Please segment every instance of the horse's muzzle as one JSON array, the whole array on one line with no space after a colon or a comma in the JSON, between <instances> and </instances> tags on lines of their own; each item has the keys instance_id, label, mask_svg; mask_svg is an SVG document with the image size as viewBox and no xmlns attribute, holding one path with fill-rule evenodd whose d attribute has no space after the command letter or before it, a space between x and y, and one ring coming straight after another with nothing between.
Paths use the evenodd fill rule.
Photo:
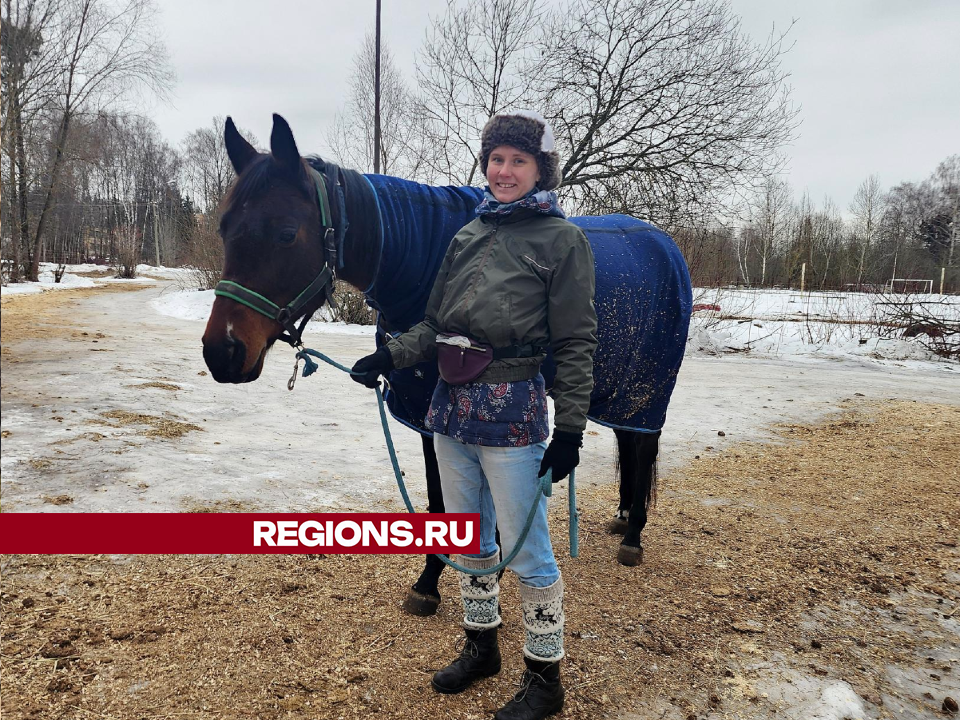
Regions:
<instances>
[{"instance_id":1,"label":"horse's muzzle","mask_svg":"<svg viewBox=\"0 0 960 720\"><path fill-rule=\"evenodd\" d=\"M243 370L246 359L246 348L245 344L231 337L227 337L218 342L204 342L203 353L204 360L214 379L221 383L243 383L255 380L259 375L260 365L259 361L252 371L247 372Z\"/></svg>"}]
</instances>

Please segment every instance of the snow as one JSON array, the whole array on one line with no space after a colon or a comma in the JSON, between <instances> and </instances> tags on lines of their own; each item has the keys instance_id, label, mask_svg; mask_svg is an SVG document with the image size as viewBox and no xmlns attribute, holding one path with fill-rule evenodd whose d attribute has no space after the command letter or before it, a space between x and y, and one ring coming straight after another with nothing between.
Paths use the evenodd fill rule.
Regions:
<instances>
[{"instance_id":1,"label":"snow","mask_svg":"<svg viewBox=\"0 0 960 720\"><path fill-rule=\"evenodd\" d=\"M925 310L944 319L960 321L960 297L943 295L877 295L861 293L819 293L769 289L757 290L695 289L695 304L720 306L720 311L709 309L694 312L688 337L687 354L718 355L729 353L748 353L752 356L790 358L800 362L815 360L866 362L895 362L902 366L920 363L924 366L934 363L946 370L956 369L956 363L946 363L924 346L919 338L906 339L890 337L895 331L883 324L889 319L891 304L909 303L922 304Z\"/></svg>"},{"instance_id":2,"label":"snow","mask_svg":"<svg viewBox=\"0 0 960 720\"><path fill-rule=\"evenodd\" d=\"M721 305L721 311L699 311L693 314L687 348L687 354L706 356L748 351L751 356L777 358L790 357L802 362L813 360L849 360L857 362L883 362L935 364L946 369L953 367L922 346L918 339L899 339L881 338L878 333L879 325L871 321L880 313L874 296L862 294L804 294L775 290L751 291L731 291L697 289L695 293L696 303ZM182 320L205 322L209 316L214 297L213 291L168 292L149 304L160 314ZM362 335L374 335L373 327L326 321L320 312L308 325L308 332ZM960 298L948 296L931 296L944 301L948 318L960 319Z\"/></svg>"},{"instance_id":3,"label":"snow","mask_svg":"<svg viewBox=\"0 0 960 720\"><path fill-rule=\"evenodd\" d=\"M207 322L215 297L213 290L203 291L184 291L169 293L150 301L149 306L159 313L175 319ZM329 316L325 308L311 319L307 326L308 332L369 336L373 336L376 332L374 326L364 326L328 320Z\"/></svg>"},{"instance_id":4,"label":"snow","mask_svg":"<svg viewBox=\"0 0 960 720\"><path fill-rule=\"evenodd\" d=\"M52 263L41 263L39 277L39 282L28 282L4 284L0 293L4 296L28 294L36 294L44 291L93 287L100 284L127 283L154 283L160 280L180 280L190 271L179 268L158 267L142 264L137 267L138 276L132 279L111 277L90 278L84 275L112 270L109 266L88 263L66 266L66 271L58 284L55 280L54 272L59 265Z\"/></svg>"},{"instance_id":5,"label":"snow","mask_svg":"<svg viewBox=\"0 0 960 720\"><path fill-rule=\"evenodd\" d=\"M777 716L789 720L836 720L857 719L865 717L864 702L847 682L809 675L782 666L763 673L756 684L756 689L762 692L761 696L780 710Z\"/></svg>"},{"instance_id":6,"label":"snow","mask_svg":"<svg viewBox=\"0 0 960 720\"><path fill-rule=\"evenodd\" d=\"M899 367L936 367L948 372L958 370L957 363L946 362L924 347L921 338L898 339L882 325L892 303L916 302L937 317L960 321L960 297L936 294L922 295L876 295L863 293L807 292L774 289L700 288L694 289L694 305L720 306L720 310L700 309L693 314L687 345L687 355L705 357L735 354L791 360L803 364L821 361L895 365ZM174 281L148 305L162 316L193 322L206 322L214 299L213 291L177 290L190 285L189 269L139 265L136 279L92 278L83 274L102 272L106 266L92 264L70 265L59 284L53 282L54 263L42 263L40 282L3 285L3 296L117 283L151 283ZM325 308L309 322L307 333L373 336L374 328L331 321Z\"/></svg>"},{"instance_id":7,"label":"snow","mask_svg":"<svg viewBox=\"0 0 960 720\"><path fill-rule=\"evenodd\" d=\"M54 265L42 264L38 282L27 282L3 285L1 290L3 296L23 294L35 294L47 290L70 289L93 287L97 284L93 279L76 275L75 266L68 267L74 272L65 272L59 283L55 282L53 270Z\"/></svg>"}]
</instances>

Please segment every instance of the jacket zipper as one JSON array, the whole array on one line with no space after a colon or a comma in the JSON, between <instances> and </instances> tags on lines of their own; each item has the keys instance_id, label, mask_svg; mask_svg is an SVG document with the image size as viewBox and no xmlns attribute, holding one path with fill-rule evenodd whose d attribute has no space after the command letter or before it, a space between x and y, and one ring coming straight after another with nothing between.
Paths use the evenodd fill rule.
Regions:
<instances>
[{"instance_id":1,"label":"jacket zipper","mask_svg":"<svg viewBox=\"0 0 960 720\"><path fill-rule=\"evenodd\" d=\"M475 295L476 289L480 275L486 264L496 237L499 226L499 220L495 225L489 241L477 270L475 274L470 287L467 292L466 300L468 305Z\"/></svg>"}]
</instances>

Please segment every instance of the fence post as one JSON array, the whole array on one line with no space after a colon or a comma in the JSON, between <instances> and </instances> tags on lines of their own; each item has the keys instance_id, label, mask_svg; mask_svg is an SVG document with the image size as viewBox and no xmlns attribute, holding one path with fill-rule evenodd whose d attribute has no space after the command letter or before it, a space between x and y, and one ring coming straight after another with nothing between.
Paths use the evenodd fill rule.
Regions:
<instances>
[{"instance_id":1,"label":"fence post","mask_svg":"<svg viewBox=\"0 0 960 720\"><path fill-rule=\"evenodd\" d=\"M801 284L800 290L802 294L804 292L805 284L805 273L806 263L804 262L801 269L801 281L800 286Z\"/></svg>"},{"instance_id":2,"label":"fence post","mask_svg":"<svg viewBox=\"0 0 960 720\"><path fill-rule=\"evenodd\" d=\"M940 289L941 296L944 292L945 266L941 268Z\"/></svg>"}]
</instances>

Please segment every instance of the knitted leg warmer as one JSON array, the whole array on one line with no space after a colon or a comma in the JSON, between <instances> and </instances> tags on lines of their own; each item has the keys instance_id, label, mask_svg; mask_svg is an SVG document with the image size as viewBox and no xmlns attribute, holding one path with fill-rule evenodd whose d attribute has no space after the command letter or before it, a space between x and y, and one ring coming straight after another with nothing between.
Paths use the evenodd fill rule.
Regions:
<instances>
[{"instance_id":1,"label":"knitted leg warmer","mask_svg":"<svg viewBox=\"0 0 960 720\"><path fill-rule=\"evenodd\" d=\"M543 588L530 587L520 583L521 604L526 637L524 656L531 660L550 663L555 662L564 657L563 640L564 621L563 602L563 582L561 578L551 585Z\"/></svg>"},{"instance_id":2,"label":"knitted leg warmer","mask_svg":"<svg viewBox=\"0 0 960 720\"><path fill-rule=\"evenodd\" d=\"M499 581L496 573L477 576L459 572L461 593L464 609L464 627L473 630L482 630L499 627L501 620L499 613ZM491 556L486 558L459 557L459 563L465 567L477 570L485 570L493 567L500 562L500 554L499 550Z\"/></svg>"}]
</instances>

